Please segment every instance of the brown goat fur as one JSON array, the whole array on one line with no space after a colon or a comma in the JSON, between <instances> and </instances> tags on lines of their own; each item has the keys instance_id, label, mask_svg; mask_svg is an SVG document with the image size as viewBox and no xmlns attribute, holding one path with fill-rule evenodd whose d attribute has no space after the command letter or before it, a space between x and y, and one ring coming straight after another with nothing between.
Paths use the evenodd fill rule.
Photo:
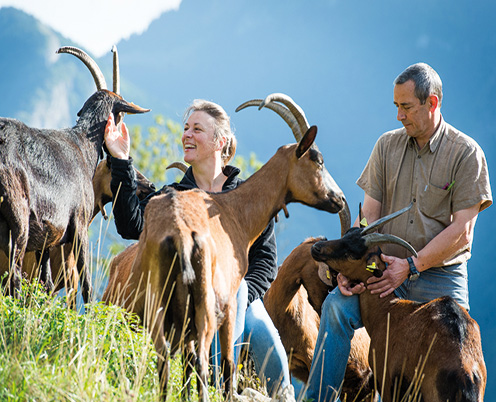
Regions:
<instances>
[{"instance_id":1,"label":"brown goat fur","mask_svg":"<svg viewBox=\"0 0 496 402\"><path fill-rule=\"evenodd\" d=\"M126 278L119 267L111 270L121 280L110 279L103 300L122 303L125 308L138 314L151 332L159 358L159 373L164 394L167 386L169 354L192 340L196 342L200 398L206 401L209 350L215 331L219 331L226 392L232 396L233 350L233 333L236 310L236 294L240 283L248 268L248 249L274 216L290 202L298 202L335 214L344 206L344 196L323 165L321 154L312 146L316 133L316 127L311 127L299 143L281 147L263 167L246 181L233 190L214 194L196 190L178 192L171 189L151 199L145 209L144 228L136 247L127 250L135 250L136 255ZM151 312L147 303L155 300L155 309ZM166 338L171 344L171 350L167 349Z\"/></svg>"},{"instance_id":2,"label":"brown goat fur","mask_svg":"<svg viewBox=\"0 0 496 402\"><path fill-rule=\"evenodd\" d=\"M483 401L487 375L482 350L479 326L455 300L447 296L439 298L423 304L397 298L393 294L383 298L366 291L360 295L361 316L365 327L371 338L369 361L371 365L375 358L376 378L382 379L385 370L385 382L382 398L384 402L401 399L395 396L413 392L409 387L418 386L424 402L469 401ZM332 269L353 280L365 283L372 274L365 269L374 263L382 272L386 267L377 254L377 246L367 247L360 237L358 228L352 228L342 239L318 242L312 247L312 256L319 261L324 262Z\"/></svg>"},{"instance_id":3,"label":"brown goat fur","mask_svg":"<svg viewBox=\"0 0 496 402\"><path fill-rule=\"evenodd\" d=\"M264 297L264 305L278 331L288 355L290 373L302 381L307 383L309 375L319 329L321 306L329 291L333 289L335 285L329 286L320 279L318 273L319 269L326 269L326 265L313 259L311 255L311 246L324 238L308 238L291 252L279 268L277 276ZM359 397L369 394L372 390L372 371L368 363L368 358L370 339L365 329L357 330L351 344L351 349L342 389L341 397L347 396L348 400L354 400Z\"/></svg>"}]
</instances>

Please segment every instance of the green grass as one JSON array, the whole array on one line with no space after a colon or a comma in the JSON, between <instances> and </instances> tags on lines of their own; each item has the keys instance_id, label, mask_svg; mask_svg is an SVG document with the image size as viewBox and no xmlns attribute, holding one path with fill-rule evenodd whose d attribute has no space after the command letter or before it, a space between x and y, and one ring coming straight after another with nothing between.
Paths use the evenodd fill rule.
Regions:
<instances>
[{"instance_id":1,"label":"green grass","mask_svg":"<svg viewBox=\"0 0 496 402\"><path fill-rule=\"evenodd\" d=\"M154 349L147 333L138 327L136 318L119 308L98 303L88 307L84 316L66 307L64 298L54 298L47 295L39 285L24 283L20 300L7 296L0 296L0 401L68 401L110 400L119 401L138 400L142 401L157 400L158 390Z\"/></svg>"},{"instance_id":2,"label":"green grass","mask_svg":"<svg viewBox=\"0 0 496 402\"><path fill-rule=\"evenodd\" d=\"M0 294L0 401L160 401L159 382L156 366L157 357L149 334L139 324L138 318L119 307L106 305L101 302L86 305L84 315L68 308L65 297L48 296L43 287L34 282L23 281L19 300ZM167 402L181 401L183 364L179 355L172 359ZM266 395L265 388L245 361L238 375L238 391L245 387L254 388ZM211 386L209 390L210 401L223 401L222 391ZM193 375L192 382L192 401L197 401L196 379ZM361 402L372 400L369 396Z\"/></svg>"},{"instance_id":3,"label":"green grass","mask_svg":"<svg viewBox=\"0 0 496 402\"><path fill-rule=\"evenodd\" d=\"M39 284L23 281L21 296L18 300L8 296L0 295L0 401L159 401L159 383L156 366L157 357L149 334L139 325L138 318L119 307L106 305L100 302L88 305L84 314L79 314L67 306L65 298L49 296ZM179 355L172 359L167 402L181 401L183 366ZM223 400L221 391L210 386L209 393L210 400L215 402ZM198 400L194 376L192 382L192 401Z\"/></svg>"}]
</instances>

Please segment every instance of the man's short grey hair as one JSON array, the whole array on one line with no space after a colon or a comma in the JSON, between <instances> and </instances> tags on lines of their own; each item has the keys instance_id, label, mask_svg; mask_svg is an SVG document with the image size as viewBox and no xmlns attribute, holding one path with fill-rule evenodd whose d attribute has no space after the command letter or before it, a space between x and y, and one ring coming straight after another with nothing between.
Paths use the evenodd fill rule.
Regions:
<instances>
[{"instance_id":1,"label":"man's short grey hair","mask_svg":"<svg viewBox=\"0 0 496 402\"><path fill-rule=\"evenodd\" d=\"M420 101L424 105L428 97L433 94L437 96L439 100L439 106L441 105L442 97L442 81L438 74L432 67L425 63L416 63L405 69L394 81L394 85L403 84L410 80L414 81L415 87L415 95Z\"/></svg>"}]
</instances>

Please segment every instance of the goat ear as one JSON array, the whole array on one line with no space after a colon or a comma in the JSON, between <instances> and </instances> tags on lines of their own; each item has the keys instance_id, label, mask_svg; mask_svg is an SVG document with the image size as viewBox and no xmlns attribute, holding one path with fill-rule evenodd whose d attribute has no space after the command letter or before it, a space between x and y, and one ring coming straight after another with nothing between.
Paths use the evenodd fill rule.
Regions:
<instances>
[{"instance_id":1,"label":"goat ear","mask_svg":"<svg viewBox=\"0 0 496 402\"><path fill-rule=\"evenodd\" d=\"M298 145L298 147L296 151L296 156L298 159L301 158L312 145L315 139L317 132L317 126L311 126L300 141Z\"/></svg>"},{"instance_id":2,"label":"goat ear","mask_svg":"<svg viewBox=\"0 0 496 402\"><path fill-rule=\"evenodd\" d=\"M364 221L363 213L361 205L361 201L359 204L359 224L360 228L365 228L367 226L366 219Z\"/></svg>"},{"instance_id":3,"label":"goat ear","mask_svg":"<svg viewBox=\"0 0 496 402\"><path fill-rule=\"evenodd\" d=\"M113 111L114 115L118 115L118 113L123 112L130 114L132 114L145 113L150 111L150 109L146 109L134 104L135 103L128 102L121 98L114 104Z\"/></svg>"}]
</instances>

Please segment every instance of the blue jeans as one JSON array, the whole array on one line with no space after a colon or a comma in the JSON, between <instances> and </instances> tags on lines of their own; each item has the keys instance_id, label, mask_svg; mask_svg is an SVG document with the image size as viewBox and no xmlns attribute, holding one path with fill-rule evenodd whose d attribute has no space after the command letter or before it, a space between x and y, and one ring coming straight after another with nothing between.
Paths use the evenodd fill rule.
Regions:
<instances>
[{"instance_id":1,"label":"blue jeans","mask_svg":"<svg viewBox=\"0 0 496 402\"><path fill-rule=\"evenodd\" d=\"M314 353L306 397L313 398L315 402L334 401L338 395L343 379L351 347L351 339L355 330L363 326L360 313L359 295L343 296L337 287L326 298L322 306L322 312L318 336ZM432 268L421 273L420 277L415 281L406 280L394 293L399 297L420 302L427 302L441 296L449 295L468 310L468 288L467 263L439 268Z\"/></svg>"},{"instance_id":2,"label":"blue jeans","mask_svg":"<svg viewBox=\"0 0 496 402\"><path fill-rule=\"evenodd\" d=\"M237 294L237 300L238 304L234 335L235 343L234 354L235 352L234 361L237 362L243 342L249 344L249 352L254 362L256 372L262 380L266 380L267 384L267 390L269 394L276 393L279 389L283 389L290 384L289 370L287 356L278 332L266 310L261 299L257 299L248 306L248 290L245 280L243 279ZM220 344L217 333L211 347L211 354L213 357L214 374L217 379L220 358Z\"/></svg>"},{"instance_id":3,"label":"blue jeans","mask_svg":"<svg viewBox=\"0 0 496 402\"><path fill-rule=\"evenodd\" d=\"M249 352L254 362L256 371L258 375L262 380L266 380L268 395L275 395L279 389L283 389L290 384L290 379L287 355L278 332L266 310L261 299L257 299L251 303L246 312L245 326L243 339L245 343L249 343Z\"/></svg>"}]
</instances>

